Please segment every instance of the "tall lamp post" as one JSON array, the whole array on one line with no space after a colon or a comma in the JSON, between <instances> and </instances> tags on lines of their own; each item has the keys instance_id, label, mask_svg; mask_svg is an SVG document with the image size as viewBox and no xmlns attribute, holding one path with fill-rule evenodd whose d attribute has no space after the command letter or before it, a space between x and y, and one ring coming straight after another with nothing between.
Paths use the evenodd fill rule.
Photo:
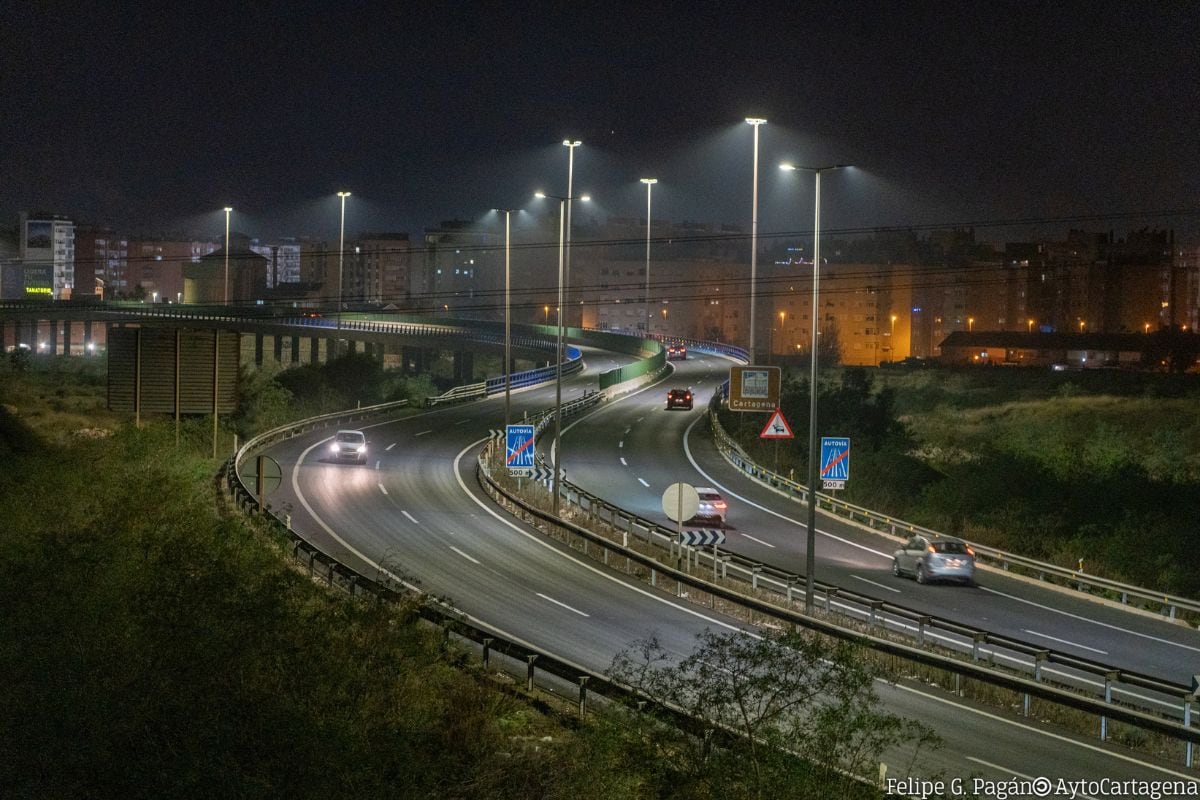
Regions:
<instances>
[{"instance_id":1,"label":"tall lamp post","mask_svg":"<svg viewBox=\"0 0 1200 800\"><path fill-rule=\"evenodd\" d=\"M748 351L750 363L755 363L756 296L758 200L759 128L768 121L763 118L755 118L747 117L744 121L753 127L754 134L753 159L752 227L751 236L752 251L751 257L750 300L749 333L749 342Z\"/></svg>"},{"instance_id":2,"label":"tall lamp post","mask_svg":"<svg viewBox=\"0 0 1200 800\"><path fill-rule=\"evenodd\" d=\"M230 236L230 215L233 209L228 206L224 208L225 216L225 236L224 259L224 304L228 305L230 300L229 291L229 258Z\"/></svg>"},{"instance_id":3,"label":"tall lamp post","mask_svg":"<svg viewBox=\"0 0 1200 800\"><path fill-rule=\"evenodd\" d=\"M505 428L510 424L511 367L512 362L511 355L510 293L510 249L511 245L510 232L510 222L511 214L515 209L496 209L505 213L505 273L504 296L504 317L505 339L504 357L505 387Z\"/></svg>"},{"instance_id":4,"label":"tall lamp post","mask_svg":"<svg viewBox=\"0 0 1200 800\"><path fill-rule=\"evenodd\" d=\"M578 197L551 195L539 191L534 195L540 199L557 199L560 205L559 216L559 252L557 298L558 302L557 310L556 379L555 428L553 451L555 455L553 481L553 512L556 517L559 513L560 500L562 452L561 445L562 399L562 367L564 352L564 296L565 240L564 227L570 200L577 199L587 202L591 197L585 194Z\"/></svg>"},{"instance_id":5,"label":"tall lamp post","mask_svg":"<svg viewBox=\"0 0 1200 800\"><path fill-rule=\"evenodd\" d=\"M581 140L565 140L561 143L568 148L568 183L565 197L566 203L565 243L564 266L564 282L566 286L570 286L571 239L572 221L572 200L576 199L574 195L573 184L573 172L574 150L581 145ZM559 311L560 315L565 313L566 306L562 303L564 298L560 298Z\"/></svg>"},{"instance_id":6,"label":"tall lamp post","mask_svg":"<svg viewBox=\"0 0 1200 800\"><path fill-rule=\"evenodd\" d=\"M346 198L351 195L351 191L340 191L336 194L340 200L339 254L337 312L337 329L340 333L342 320L343 290L344 239Z\"/></svg>"},{"instance_id":7,"label":"tall lamp post","mask_svg":"<svg viewBox=\"0 0 1200 800\"><path fill-rule=\"evenodd\" d=\"M805 613L811 614L814 606L815 578L815 547L818 465L817 411L818 335L820 254L820 192L822 172L843 168L849 165L833 165L817 167L798 166L785 163L780 168L788 172L798 170L812 172L815 176L814 238L813 263L810 395L808 473L808 486L806 560Z\"/></svg>"},{"instance_id":8,"label":"tall lamp post","mask_svg":"<svg viewBox=\"0 0 1200 800\"><path fill-rule=\"evenodd\" d=\"M647 193L646 244L645 293L644 305L646 330L644 335L650 337L651 325L650 274L651 223L651 204L652 188L657 182L657 178L641 178L640 182L646 185Z\"/></svg>"}]
</instances>

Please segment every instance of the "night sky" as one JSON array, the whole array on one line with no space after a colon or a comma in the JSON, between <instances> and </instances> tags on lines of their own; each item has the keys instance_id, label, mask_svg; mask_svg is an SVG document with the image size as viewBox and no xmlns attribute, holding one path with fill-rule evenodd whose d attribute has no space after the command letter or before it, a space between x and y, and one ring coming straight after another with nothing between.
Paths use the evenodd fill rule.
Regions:
<instances>
[{"instance_id":1,"label":"night sky","mask_svg":"<svg viewBox=\"0 0 1200 800\"><path fill-rule=\"evenodd\" d=\"M1121 231L1148 224L1200 236L1198 216L1157 212L1200 208L1200 9L1196 2L659 4L289 3L87 5L42 2L5 6L0 37L0 221L9 226L22 208L51 211L137 233L172 229L216 236L223 228L222 205L235 206L234 229L256 236L337 234L337 189L350 188L347 230L419 231L444 219L480 217L490 206L529 206L532 191L566 192L566 136L583 140L576 157L576 189L596 195L595 214L638 217L645 214L645 188L636 179L654 175L654 218L749 225L752 133L742 118L761 115L760 231L811 229L811 178L778 171L779 161L854 163L859 171L826 177L822 189L826 228L961 224L1127 213L1135 217L1046 225L1061 236L1069 226ZM979 238L1018 235L997 226Z\"/></svg>"}]
</instances>

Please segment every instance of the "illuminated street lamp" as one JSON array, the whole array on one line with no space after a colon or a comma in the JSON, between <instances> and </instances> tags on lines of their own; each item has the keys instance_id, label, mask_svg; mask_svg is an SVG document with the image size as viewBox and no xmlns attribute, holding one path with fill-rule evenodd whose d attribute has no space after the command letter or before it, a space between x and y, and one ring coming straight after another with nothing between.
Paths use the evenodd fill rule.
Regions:
<instances>
[{"instance_id":1,"label":"illuminated street lamp","mask_svg":"<svg viewBox=\"0 0 1200 800\"><path fill-rule=\"evenodd\" d=\"M229 258L230 236L230 215L233 209L228 206L224 208L225 216L225 237L224 260L224 304L229 305Z\"/></svg>"},{"instance_id":2,"label":"illuminated street lamp","mask_svg":"<svg viewBox=\"0 0 1200 800\"><path fill-rule=\"evenodd\" d=\"M822 172L844 168L849 165L833 165L818 167L805 167L785 163L780 165L784 171L811 171L815 177L814 235L812 303L809 438L808 469L808 494L807 514L805 612L811 614L814 606L815 572L816 497L818 476L817 421L818 333L820 254L820 192Z\"/></svg>"},{"instance_id":3,"label":"illuminated street lamp","mask_svg":"<svg viewBox=\"0 0 1200 800\"><path fill-rule=\"evenodd\" d=\"M973 329L973 325L975 320L973 317L969 317L968 320L968 328L969 332L974 330Z\"/></svg>"},{"instance_id":4,"label":"illuminated street lamp","mask_svg":"<svg viewBox=\"0 0 1200 800\"><path fill-rule=\"evenodd\" d=\"M641 178L640 182L646 185L647 197L646 240L645 295L644 307L646 328L645 335L649 338L651 329L650 292L650 259L651 237L651 197L653 185L657 183L657 178Z\"/></svg>"},{"instance_id":5,"label":"illuminated street lamp","mask_svg":"<svg viewBox=\"0 0 1200 800\"><path fill-rule=\"evenodd\" d=\"M566 201L565 247L564 256L564 285L570 287L571 238L572 222L572 202L574 198L573 189L573 171L574 149L581 145L581 141L568 139L562 142L563 146L567 147L569 155L568 162L568 183L565 197ZM561 315L566 307L560 297L559 307Z\"/></svg>"},{"instance_id":6,"label":"illuminated street lamp","mask_svg":"<svg viewBox=\"0 0 1200 800\"><path fill-rule=\"evenodd\" d=\"M1085 321L1081 319L1079 323L1080 332L1083 333L1085 328Z\"/></svg>"},{"instance_id":7,"label":"illuminated street lamp","mask_svg":"<svg viewBox=\"0 0 1200 800\"><path fill-rule=\"evenodd\" d=\"M510 278L511 274L510 253L511 240L510 235L510 217L514 209L496 209L505 213L505 284L504 307L505 342L504 358L505 384L505 423L506 429L510 422L511 366L511 332L510 309Z\"/></svg>"},{"instance_id":8,"label":"illuminated street lamp","mask_svg":"<svg viewBox=\"0 0 1200 800\"><path fill-rule=\"evenodd\" d=\"M559 513L560 499L562 452L561 446L562 396L562 365L564 353L563 343L564 338L565 246L565 235L564 228L569 201L573 199L589 201L591 197L585 194L578 197L551 195L539 191L534 196L540 199L557 199L560 205L559 216L559 262L558 266L557 313L556 379L555 430L553 450L555 457L553 483L553 512L556 517Z\"/></svg>"},{"instance_id":9,"label":"illuminated street lamp","mask_svg":"<svg viewBox=\"0 0 1200 800\"><path fill-rule=\"evenodd\" d=\"M763 118L757 118L747 117L744 121L753 127L754 134L753 159L752 223L751 240L752 249L751 258L749 335L749 341L748 352L750 363L754 362L755 354L756 296L758 201L758 182L759 128L768 121Z\"/></svg>"},{"instance_id":10,"label":"illuminated street lamp","mask_svg":"<svg viewBox=\"0 0 1200 800\"><path fill-rule=\"evenodd\" d=\"M1035 321L1031 318L1027 320L1027 332L1031 333L1034 322Z\"/></svg>"},{"instance_id":11,"label":"illuminated street lamp","mask_svg":"<svg viewBox=\"0 0 1200 800\"><path fill-rule=\"evenodd\" d=\"M1144 323L1144 333L1147 334L1149 333L1150 325L1150 323Z\"/></svg>"},{"instance_id":12,"label":"illuminated street lamp","mask_svg":"<svg viewBox=\"0 0 1200 800\"><path fill-rule=\"evenodd\" d=\"M340 332L342 321L343 289L344 236L346 198L351 195L351 191L340 191L336 194L340 200L339 258L337 309L337 328Z\"/></svg>"}]
</instances>

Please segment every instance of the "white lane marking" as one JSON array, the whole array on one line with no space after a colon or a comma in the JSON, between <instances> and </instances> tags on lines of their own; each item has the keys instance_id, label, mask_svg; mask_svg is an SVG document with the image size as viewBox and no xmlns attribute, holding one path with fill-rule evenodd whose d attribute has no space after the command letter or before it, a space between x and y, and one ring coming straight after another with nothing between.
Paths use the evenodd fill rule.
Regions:
<instances>
[{"instance_id":1,"label":"white lane marking","mask_svg":"<svg viewBox=\"0 0 1200 800\"><path fill-rule=\"evenodd\" d=\"M469 419L463 419L454 423L454 425L461 425L466 423L470 421Z\"/></svg>"},{"instance_id":2,"label":"white lane marking","mask_svg":"<svg viewBox=\"0 0 1200 800\"><path fill-rule=\"evenodd\" d=\"M628 466L626 459L622 457L621 456L620 461L623 466Z\"/></svg>"},{"instance_id":3,"label":"white lane marking","mask_svg":"<svg viewBox=\"0 0 1200 800\"><path fill-rule=\"evenodd\" d=\"M379 483L378 486L380 490L385 496L389 494L388 493L386 489L382 483Z\"/></svg>"},{"instance_id":4,"label":"white lane marking","mask_svg":"<svg viewBox=\"0 0 1200 800\"><path fill-rule=\"evenodd\" d=\"M639 422L643 421L644 417L638 417L635 422Z\"/></svg>"},{"instance_id":5,"label":"white lane marking","mask_svg":"<svg viewBox=\"0 0 1200 800\"><path fill-rule=\"evenodd\" d=\"M896 689L918 695L928 700L952 706L961 712L970 713L1021 729L1025 731L1096 752L1108 757L1134 764L1181 779L1196 783L1196 776L1179 772L1085 742L997 715L971 706L963 705L954 701L901 684L897 683L888 685Z\"/></svg>"},{"instance_id":6,"label":"white lane marking","mask_svg":"<svg viewBox=\"0 0 1200 800\"><path fill-rule=\"evenodd\" d=\"M584 612L574 608L564 603L539 592L535 594L541 598L584 617L590 617L590 615Z\"/></svg>"},{"instance_id":7,"label":"white lane marking","mask_svg":"<svg viewBox=\"0 0 1200 800\"><path fill-rule=\"evenodd\" d=\"M1020 597L986 587L980 586L981 590L1042 609L1113 630L1161 643L1170 645L1195 652L1200 652L1200 648L1187 645L1122 627L1109 623L1103 622L1034 602Z\"/></svg>"},{"instance_id":8,"label":"white lane marking","mask_svg":"<svg viewBox=\"0 0 1200 800\"><path fill-rule=\"evenodd\" d=\"M379 470L381 462L378 459L375 464L375 469L378 470Z\"/></svg>"},{"instance_id":9,"label":"white lane marking","mask_svg":"<svg viewBox=\"0 0 1200 800\"><path fill-rule=\"evenodd\" d=\"M901 593L901 590L896 589L868 579L855 575L851 574L850 577L879 588L896 593Z\"/></svg>"},{"instance_id":10,"label":"white lane marking","mask_svg":"<svg viewBox=\"0 0 1200 800\"><path fill-rule=\"evenodd\" d=\"M620 440L618 444L619 449L623 449L623 440Z\"/></svg>"},{"instance_id":11,"label":"white lane marking","mask_svg":"<svg viewBox=\"0 0 1200 800\"><path fill-rule=\"evenodd\" d=\"M1077 643L1064 639L1027 629L1023 629L1023 632L1041 638L1104 655L1108 655L1107 651L1102 650Z\"/></svg>"},{"instance_id":12,"label":"white lane marking","mask_svg":"<svg viewBox=\"0 0 1200 800\"><path fill-rule=\"evenodd\" d=\"M419 437L427 434L432 432L432 430L426 430L414 434L415 437Z\"/></svg>"},{"instance_id":13,"label":"white lane marking","mask_svg":"<svg viewBox=\"0 0 1200 800\"><path fill-rule=\"evenodd\" d=\"M408 511L402 509L401 513L413 523L416 524L420 524L416 518L411 515Z\"/></svg>"},{"instance_id":14,"label":"white lane marking","mask_svg":"<svg viewBox=\"0 0 1200 800\"><path fill-rule=\"evenodd\" d=\"M462 449L454 461L454 473L461 490L477 505L496 520L525 538L559 557L563 558L603 579L610 581L642 596L718 627L760 638L759 634L742 628L701 612L694 608L677 603L666 597L649 591L639 586L625 582L606 570L602 570L563 551L559 550L540 537L521 528L495 510L470 491L463 479L460 468L460 462L470 451L486 442L485 438L471 443ZM508 638L525 643L524 640L505 634ZM337 538L330 529L326 528L329 533ZM305 504L306 509L311 514L311 509Z\"/></svg>"},{"instance_id":15,"label":"white lane marking","mask_svg":"<svg viewBox=\"0 0 1200 800\"><path fill-rule=\"evenodd\" d=\"M776 545L774 545L748 534L742 533L740 535L747 539L770 548L774 549Z\"/></svg>"},{"instance_id":16,"label":"white lane marking","mask_svg":"<svg viewBox=\"0 0 1200 800\"><path fill-rule=\"evenodd\" d=\"M637 479L639 483L641 483L644 487L649 488L650 484L642 478L638 477L640 478Z\"/></svg>"},{"instance_id":17,"label":"white lane marking","mask_svg":"<svg viewBox=\"0 0 1200 800\"><path fill-rule=\"evenodd\" d=\"M397 443L392 443L385 448L385 450L389 451L393 449L395 447Z\"/></svg>"},{"instance_id":18,"label":"white lane marking","mask_svg":"<svg viewBox=\"0 0 1200 800\"><path fill-rule=\"evenodd\" d=\"M480 561L464 552L455 546L451 546L448 548L455 552L464 558L476 564L480 564Z\"/></svg>"},{"instance_id":19,"label":"white lane marking","mask_svg":"<svg viewBox=\"0 0 1200 800\"><path fill-rule=\"evenodd\" d=\"M623 435L627 435L630 433L631 429L630 427L626 427L623 432Z\"/></svg>"},{"instance_id":20,"label":"white lane marking","mask_svg":"<svg viewBox=\"0 0 1200 800\"><path fill-rule=\"evenodd\" d=\"M1124 633L1191 651L1200 653L1200 648L1188 645L1086 617L983 586L979 586L980 590L1004 597L1048 611ZM704 417L699 417L685 430L684 445L685 455L694 468L714 487L722 490L730 496L783 520L790 522L800 527L805 527L800 522L742 497L720 483L701 468L691 453L688 438L693 428ZM890 560L892 555L826 532L818 529L817 533L826 537Z\"/></svg>"},{"instance_id":21,"label":"white lane marking","mask_svg":"<svg viewBox=\"0 0 1200 800\"><path fill-rule=\"evenodd\" d=\"M699 416L686 429L683 442L685 454L694 469L706 479L708 485L720 489L724 493L749 505L804 529L804 524L790 517L754 502L734 492L719 482L702 469L691 453L688 438L692 430L699 421L706 417ZM891 553L886 553L833 534L818 529L816 533L847 545L873 554L890 561L893 557Z\"/></svg>"}]
</instances>

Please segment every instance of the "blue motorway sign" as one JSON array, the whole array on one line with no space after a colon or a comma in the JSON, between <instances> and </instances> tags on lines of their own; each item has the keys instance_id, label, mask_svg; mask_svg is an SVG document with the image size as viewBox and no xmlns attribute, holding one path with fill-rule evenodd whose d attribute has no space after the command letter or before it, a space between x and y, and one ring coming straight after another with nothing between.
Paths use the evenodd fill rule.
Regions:
<instances>
[{"instance_id":1,"label":"blue motorway sign","mask_svg":"<svg viewBox=\"0 0 1200 800\"><path fill-rule=\"evenodd\" d=\"M527 477L533 474L535 450L535 439L534 426L527 424L508 425L506 429L506 464L512 476Z\"/></svg>"},{"instance_id":2,"label":"blue motorway sign","mask_svg":"<svg viewBox=\"0 0 1200 800\"><path fill-rule=\"evenodd\" d=\"M846 437L822 437L822 442L820 462L820 472L824 489L844 489L849 476L849 458L850 440Z\"/></svg>"}]
</instances>

